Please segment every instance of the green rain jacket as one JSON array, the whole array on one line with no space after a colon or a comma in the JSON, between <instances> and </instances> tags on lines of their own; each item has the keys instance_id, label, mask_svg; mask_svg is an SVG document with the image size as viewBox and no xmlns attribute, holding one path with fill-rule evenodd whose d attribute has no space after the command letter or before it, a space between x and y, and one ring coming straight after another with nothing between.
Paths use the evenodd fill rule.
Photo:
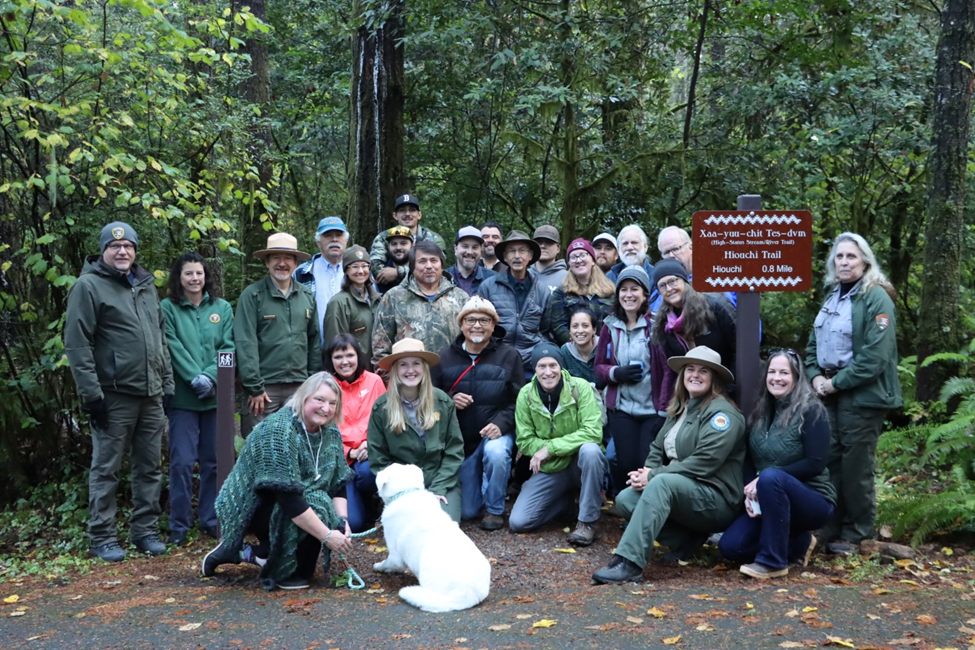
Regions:
<instances>
[{"instance_id":1,"label":"green rain jacket","mask_svg":"<svg viewBox=\"0 0 975 650\"><path fill-rule=\"evenodd\" d=\"M216 408L216 397L200 400L191 386L191 381L202 373L217 383L217 351L234 351L233 326L234 321L232 307L227 301L204 294L203 300L198 307L184 299L180 305L167 298L161 303L165 319L169 351L175 377L175 397L173 404L174 408L191 411L204 411Z\"/></svg>"}]
</instances>

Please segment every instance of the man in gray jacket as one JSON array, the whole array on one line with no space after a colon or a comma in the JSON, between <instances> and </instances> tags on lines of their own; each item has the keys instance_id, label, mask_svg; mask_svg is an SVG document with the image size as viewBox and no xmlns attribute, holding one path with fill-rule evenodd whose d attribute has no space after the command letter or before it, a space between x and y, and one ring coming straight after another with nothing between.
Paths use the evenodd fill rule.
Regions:
<instances>
[{"instance_id":1,"label":"man in gray jacket","mask_svg":"<svg viewBox=\"0 0 975 650\"><path fill-rule=\"evenodd\" d=\"M544 225L537 228L534 233L533 238L539 249L537 261L532 267L531 272L535 277L537 283L545 287L550 295L560 286L568 270L565 260L557 259L560 252L560 234L557 228L551 225Z\"/></svg>"},{"instance_id":2,"label":"man in gray jacket","mask_svg":"<svg viewBox=\"0 0 975 650\"><path fill-rule=\"evenodd\" d=\"M131 448L132 494L133 503L129 539L142 552L158 556L167 550L158 537L157 519L161 513L161 445L165 419L164 408L175 392L165 333L165 324L152 274L135 263L139 238L130 225L115 221L103 227L100 237L101 256L89 256L80 276L68 294L64 338L66 354L85 411L90 417L93 453L89 481L89 535L92 554L107 562L123 561L126 552L118 545L116 523L118 474L126 448Z\"/></svg>"}]
</instances>

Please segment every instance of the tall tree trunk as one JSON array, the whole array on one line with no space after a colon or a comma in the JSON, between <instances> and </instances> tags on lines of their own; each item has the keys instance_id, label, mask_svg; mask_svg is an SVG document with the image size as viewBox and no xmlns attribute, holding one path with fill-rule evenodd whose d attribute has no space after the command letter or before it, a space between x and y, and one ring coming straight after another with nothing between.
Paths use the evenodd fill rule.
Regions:
<instances>
[{"instance_id":1,"label":"tall tree trunk","mask_svg":"<svg viewBox=\"0 0 975 650\"><path fill-rule=\"evenodd\" d=\"M972 69L975 64L975 3L970 0L946 0L941 17L941 35L937 55L935 97L933 117L934 132L933 139L934 148L929 165L929 190L924 261L917 355L919 363L932 354L944 351L955 351L961 343L958 322L959 287L961 276L960 262L963 238L965 197L971 114L972 85L975 81ZM938 362L917 371L917 399L922 400L936 399L944 382L950 375L952 367Z\"/></svg>"},{"instance_id":2,"label":"tall tree trunk","mask_svg":"<svg viewBox=\"0 0 975 650\"><path fill-rule=\"evenodd\" d=\"M251 154L258 171L258 179L250 182L252 186L245 188L249 191L268 191L272 180L272 166L270 160L272 137L270 127L266 120L270 107L270 82L268 48L260 33L255 31L247 34L243 51L251 57L251 75L239 85L239 91L242 97L260 108L262 117L250 131L254 147ZM247 254L265 247L267 235L260 218L265 211L264 205L252 201L249 205L243 207L241 222L241 248ZM266 0L235 0L234 5L235 10L248 7L256 18L266 22Z\"/></svg>"},{"instance_id":3,"label":"tall tree trunk","mask_svg":"<svg viewBox=\"0 0 975 650\"><path fill-rule=\"evenodd\" d=\"M347 219L354 241L368 248L377 233L389 224L395 198L400 194L412 190L407 184L404 160L404 49L401 42L404 32L404 0L388 0L382 3L381 11L387 16L382 25L374 30L364 23L353 38L353 67L350 134L350 166L348 174L350 193ZM353 6L354 15L361 17L365 7L370 4L365 0L356 0Z\"/></svg>"}]
</instances>

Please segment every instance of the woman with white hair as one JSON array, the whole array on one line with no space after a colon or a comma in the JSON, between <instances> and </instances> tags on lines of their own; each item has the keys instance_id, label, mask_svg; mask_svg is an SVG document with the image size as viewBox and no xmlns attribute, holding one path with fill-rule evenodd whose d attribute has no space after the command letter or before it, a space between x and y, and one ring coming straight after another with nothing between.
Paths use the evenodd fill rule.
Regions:
<instances>
[{"instance_id":1,"label":"woman with white hair","mask_svg":"<svg viewBox=\"0 0 975 650\"><path fill-rule=\"evenodd\" d=\"M218 566L246 561L261 566L260 577L265 589L279 588L288 590L308 588L319 556L322 551L324 572L328 571L331 550L342 553L352 550L344 487L353 474L345 461L342 438L336 423L341 420L342 406L341 391L334 377L326 372L318 372L307 379L281 409L260 423L247 438L238 460L216 499L216 510L222 536L220 544L203 558L202 575L212 576ZM259 541L259 545L245 546L244 536L254 534Z\"/></svg>"},{"instance_id":2,"label":"woman with white hair","mask_svg":"<svg viewBox=\"0 0 975 650\"><path fill-rule=\"evenodd\" d=\"M897 354L893 288L881 270L869 245L859 234L843 233L836 238L826 264L826 300L814 323L814 330L807 345L805 364L806 374L826 407L832 434L830 453L827 467L837 494L836 512L832 523L822 529L830 552L847 555L853 552L860 541L873 536L876 512L874 474L876 446L888 410L899 408L903 404L897 371Z\"/></svg>"}]
</instances>

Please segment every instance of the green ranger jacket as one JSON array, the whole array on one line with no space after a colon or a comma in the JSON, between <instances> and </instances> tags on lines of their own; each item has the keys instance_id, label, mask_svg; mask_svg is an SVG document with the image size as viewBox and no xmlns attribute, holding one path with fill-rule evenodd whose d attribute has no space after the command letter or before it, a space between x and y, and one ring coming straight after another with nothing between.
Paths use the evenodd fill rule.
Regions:
<instances>
[{"instance_id":1,"label":"green ranger jacket","mask_svg":"<svg viewBox=\"0 0 975 650\"><path fill-rule=\"evenodd\" d=\"M239 377L247 395L256 396L264 392L266 384L302 382L312 374L322 369L320 338L314 294L307 287L292 280L292 291L286 299L269 275L244 289L238 300L234 326L234 333Z\"/></svg>"},{"instance_id":2,"label":"green ranger jacket","mask_svg":"<svg viewBox=\"0 0 975 650\"><path fill-rule=\"evenodd\" d=\"M375 278L384 268L388 251L387 246L387 230L382 230L374 239L370 249L370 270ZM437 244L445 254L450 253L442 236L435 232L418 224L414 242L429 240ZM408 272L408 265L396 266L398 274L398 281L402 281Z\"/></svg>"},{"instance_id":3,"label":"green ranger jacket","mask_svg":"<svg viewBox=\"0 0 975 650\"><path fill-rule=\"evenodd\" d=\"M175 392L165 333L165 324L152 274L135 263L130 270L135 280L131 285L126 275L103 263L100 256L89 256L80 276L69 292L64 330L64 340L66 355L82 401L86 403L102 399L106 390L133 395L150 397Z\"/></svg>"},{"instance_id":4,"label":"green ranger jacket","mask_svg":"<svg viewBox=\"0 0 975 650\"><path fill-rule=\"evenodd\" d=\"M651 468L651 476L663 473L677 473L691 478L711 487L719 492L727 504L735 508L741 505L743 498L743 468L746 451L746 430L744 418L736 407L725 398L716 398L703 407L704 397L690 399L686 407L687 415L675 438L676 458L668 458L664 448L664 441L667 433L676 423L679 417L669 417L651 445L645 466Z\"/></svg>"},{"instance_id":5,"label":"green ranger jacket","mask_svg":"<svg viewBox=\"0 0 975 650\"><path fill-rule=\"evenodd\" d=\"M216 383L217 377L217 351L234 351L233 326L234 321L232 307L227 301L204 294L203 302L198 306L185 299L178 305L168 298L162 302L162 309L165 317L168 345L175 378L175 395L173 406L178 409L193 411L204 411L216 408L216 397L200 400L191 386L191 381L202 373Z\"/></svg>"},{"instance_id":6,"label":"green ranger jacket","mask_svg":"<svg viewBox=\"0 0 975 650\"><path fill-rule=\"evenodd\" d=\"M852 297L852 363L838 371L832 379L833 386L839 390L853 391L853 405L859 407L882 409L895 409L904 405L897 370L898 356L896 340L896 322L893 302L883 287L876 285L867 290L859 289ZM807 377L811 380L821 373L818 363L816 335L813 331L807 343L805 365Z\"/></svg>"},{"instance_id":7,"label":"green ranger jacket","mask_svg":"<svg viewBox=\"0 0 975 650\"><path fill-rule=\"evenodd\" d=\"M393 343L406 338L413 338L422 341L426 350L435 353L451 344L461 332L457 318L469 298L466 292L454 285L445 274L432 301L419 288L412 273L404 283L389 290L382 298L375 316L372 345L373 355L373 367L378 367L378 362L391 353Z\"/></svg>"},{"instance_id":8,"label":"green ranger jacket","mask_svg":"<svg viewBox=\"0 0 975 650\"><path fill-rule=\"evenodd\" d=\"M574 456L583 444L590 442L602 445L602 420L601 411L591 384L583 379L571 376L564 368L562 374L563 388L554 415L545 407L539 395L537 376L521 388L516 403L515 416L517 445L524 456L530 457L546 446L551 456L541 464L541 471L552 475L568 468Z\"/></svg>"},{"instance_id":9,"label":"green ranger jacket","mask_svg":"<svg viewBox=\"0 0 975 650\"><path fill-rule=\"evenodd\" d=\"M374 314L381 296L370 283L367 287L368 300L347 290L341 290L329 300L325 314L323 330L324 348L328 347L335 336L341 333L350 333L357 341L367 355L371 349L373 332Z\"/></svg>"},{"instance_id":10,"label":"green ranger jacket","mask_svg":"<svg viewBox=\"0 0 975 650\"><path fill-rule=\"evenodd\" d=\"M408 417L406 430L398 434L394 433L389 426L386 408L389 393L382 394L372 406L367 435L370 469L375 475L393 463L412 464L422 468L426 490L443 497L458 484L460 467L464 459L464 442L456 415L456 408L452 399L439 389L433 388L436 420L433 427L425 431L422 440Z\"/></svg>"}]
</instances>

